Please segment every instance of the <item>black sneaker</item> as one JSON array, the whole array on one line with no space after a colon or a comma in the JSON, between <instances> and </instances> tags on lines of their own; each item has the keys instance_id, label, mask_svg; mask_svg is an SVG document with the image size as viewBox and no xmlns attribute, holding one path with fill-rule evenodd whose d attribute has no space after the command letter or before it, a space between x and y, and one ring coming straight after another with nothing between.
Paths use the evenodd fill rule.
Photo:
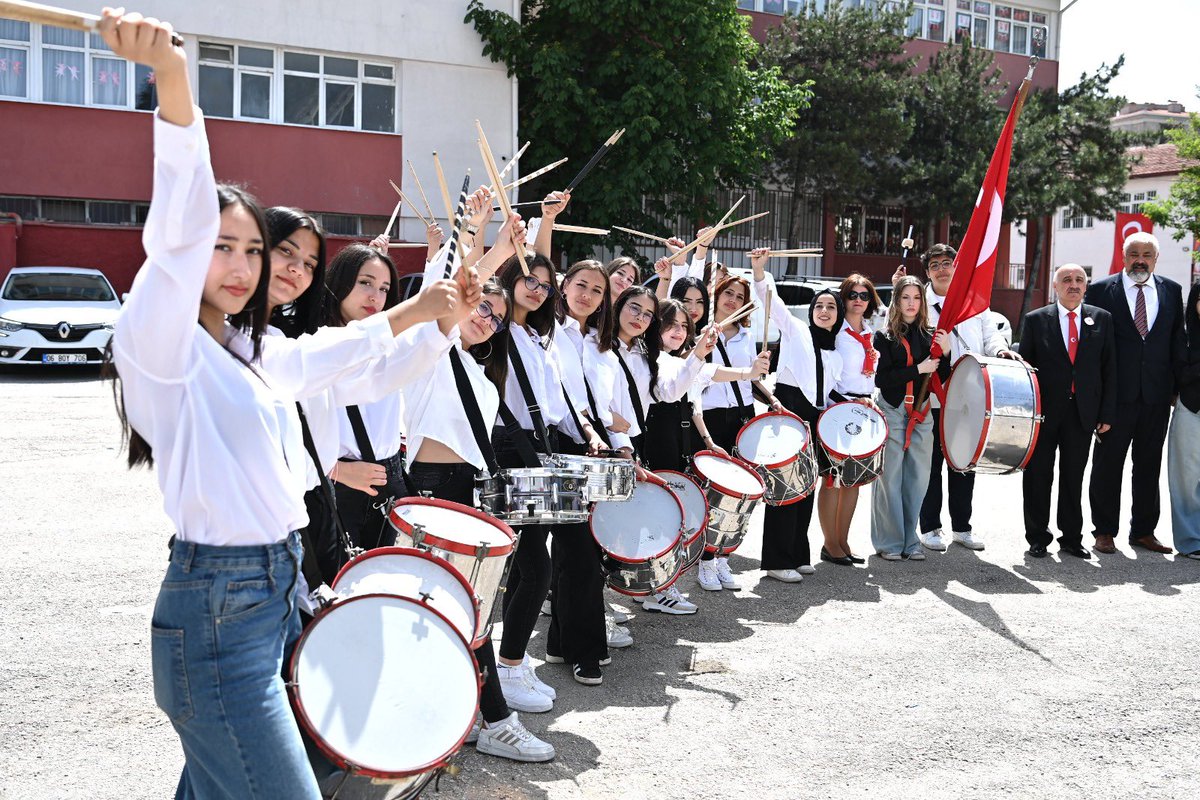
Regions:
<instances>
[{"instance_id":1,"label":"black sneaker","mask_svg":"<svg viewBox=\"0 0 1200 800\"><path fill-rule=\"evenodd\" d=\"M580 683L586 685L599 685L603 682L602 672L598 664L576 664L573 671L575 680Z\"/></svg>"}]
</instances>

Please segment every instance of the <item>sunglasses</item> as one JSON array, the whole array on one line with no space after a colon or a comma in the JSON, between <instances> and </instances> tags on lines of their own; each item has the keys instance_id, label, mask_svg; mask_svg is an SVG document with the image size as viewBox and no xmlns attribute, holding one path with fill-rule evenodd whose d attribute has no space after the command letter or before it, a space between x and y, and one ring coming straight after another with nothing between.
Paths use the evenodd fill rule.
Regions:
<instances>
[{"instance_id":1,"label":"sunglasses","mask_svg":"<svg viewBox=\"0 0 1200 800\"><path fill-rule=\"evenodd\" d=\"M484 301L474 309L474 313L488 322L493 333L499 333L505 326L503 321L494 311L491 305L488 301Z\"/></svg>"},{"instance_id":2,"label":"sunglasses","mask_svg":"<svg viewBox=\"0 0 1200 800\"><path fill-rule=\"evenodd\" d=\"M549 297L554 295L554 287L550 284L541 282L535 276L527 276L523 278L524 287L530 292L535 293L540 292L545 294Z\"/></svg>"},{"instance_id":3,"label":"sunglasses","mask_svg":"<svg viewBox=\"0 0 1200 800\"><path fill-rule=\"evenodd\" d=\"M870 302L871 298L871 293L867 291L849 291L847 294L847 300L849 301L860 300L866 302Z\"/></svg>"}]
</instances>

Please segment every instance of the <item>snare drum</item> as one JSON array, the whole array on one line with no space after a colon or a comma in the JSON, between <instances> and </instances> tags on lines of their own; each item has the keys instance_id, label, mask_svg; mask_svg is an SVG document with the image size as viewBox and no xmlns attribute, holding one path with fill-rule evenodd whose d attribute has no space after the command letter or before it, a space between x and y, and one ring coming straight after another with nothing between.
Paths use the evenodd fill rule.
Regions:
<instances>
[{"instance_id":1,"label":"snare drum","mask_svg":"<svg viewBox=\"0 0 1200 800\"><path fill-rule=\"evenodd\" d=\"M881 474L889 427L882 414L873 407L858 402L839 402L822 411L817 423L817 438L831 464L830 475L841 487L864 486L876 480Z\"/></svg>"},{"instance_id":2,"label":"snare drum","mask_svg":"<svg viewBox=\"0 0 1200 800\"><path fill-rule=\"evenodd\" d=\"M516 538L508 525L472 508L448 501L432 498L410 497L397 500L389 514L390 523L397 533L397 544L428 551L451 564L472 587L479 606L479 625L474 638L479 641L490 634L492 614L497 594L505 576L508 557L514 550Z\"/></svg>"},{"instance_id":3,"label":"snare drum","mask_svg":"<svg viewBox=\"0 0 1200 800\"><path fill-rule=\"evenodd\" d=\"M556 454L551 457L542 457L543 464L547 466L551 464L559 468L582 471L586 476L586 502L622 501L627 500L632 496L636 482L634 462L623 457L595 457L580 455Z\"/></svg>"},{"instance_id":4,"label":"snare drum","mask_svg":"<svg viewBox=\"0 0 1200 800\"><path fill-rule=\"evenodd\" d=\"M645 596L661 591L674 583L685 563L682 540L683 510L675 495L662 479L650 474L647 480L638 482L630 499L622 502L601 502L594 505L590 526L592 534L601 549L604 565L609 571L607 582L616 592L631 596Z\"/></svg>"},{"instance_id":5,"label":"snare drum","mask_svg":"<svg viewBox=\"0 0 1200 800\"><path fill-rule=\"evenodd\" d=\"M765 493L765 485L756 472L745 464L712 451L705 450L695 454L690 468L709 505L709 514L705 534L705 551L725 555L732 553L744 540L751 515Z\"/></svg>"},{"instance_id":6,"label":"snare drum","mask_svg":"<svg viewBox=\"0 0 1200 800\"><path fill-rule=\"evenodd\" d=\"M425 601L449 620L474 649L484 640L479 616L479 605L474 589L457 569L446 560L427 551L404 547L384 547L362 553L343 566L329 587L343 599L366 594L388 594Z\"/></svg>"},{"instance_id":7,"label":"snare drum","mask_svg":"<svg viewBox=\"0 0 1200 800\"><path fill-rule=\"evenodd\" d=\"M543 465L542 467L501 469L497 475L483 479L480 483L480 499L483 510L513 526L582 523L588 519L587 473L580 469Z\"/></svg>"},{"instance_id":8,"label":"snare drum","mask_svg":"<svg viewBox=\"0 0 1200 800\"><path fill-rule=\"evenodd\" d=\"M752 466L763 480L766 488L763 499L768 505L783 506L802 501L815 489L819 476L819 472L808 427L800 418L790 412L768 412L753 418L742 427L737 436L735 448L738 456Z\"/></svg>"},{"instance_id":9,"label":"snare drum","mask_svg":"<svg viewBox=\"0 0 1200 800\"><path fill-rule=\"evenodd\" d=\"M948 466L958 471L991 474L1007 474L1024 469L1032 455L1042 420L1038 380L1033 370L1022 361L983 357L968 352L960 358L953 368L940 415L940 431L943 450Z\"/></svg>"},{"instance_id":10,"label":"snare drum","mask_svg":"<svg viewBox=\"0 0 1200 800\"><path fill-rule=\"evenodd\" d=\"M657 470L652 473L662 479L675 495L684 512L684 523L683 546L685 561L682 571L689 569L699 560L704 551L705 535L709 513L709 505L704 492L692 477L674 470Z\"/></svg>"},{"instance_id":11,"label":"snare drum","mask_svg":"<svg viewBox=\"0 0 1200 800\"><path fill-rule=\"evenodd\" d=\"M339 602L321 611L300 637L291 660L288 687L297 721L327 757L350 773L402 784L404 798L416 797L461 746L470 731L478 709L480 681L477 665L467 642L453 624L428 604L412 598L367 593Z\"/></svg>"}]
</instances>

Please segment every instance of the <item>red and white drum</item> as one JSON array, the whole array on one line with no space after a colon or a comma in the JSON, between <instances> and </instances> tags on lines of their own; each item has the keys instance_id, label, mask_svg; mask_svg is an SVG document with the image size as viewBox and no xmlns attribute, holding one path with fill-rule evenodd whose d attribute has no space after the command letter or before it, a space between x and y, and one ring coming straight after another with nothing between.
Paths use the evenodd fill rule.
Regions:
<instances>
[{"instance_id":1,"label":"red and white drum","mask_svg":"<svg viewBox=\"0 0 1200 800\"><path fill-rule=\"evenodd\" d=\"M1007 474L1024 469L1033 453L1042 420L1039 385L1035 372L1022 361L977 356L968 352L957 361L951 374L940 416L940 431L943 450L948 465L957 471L991 474Z\"/></svg>"},{"instance_id":2,"label":"red and white drum","mask_svg":"<svg viewBox=\"0 0 1200 800\"><path fill-rule=\"evenodd\" d=\"M297 720L328 758L351 773L402 784L402 797L415 797L464 743L477 714L480 683L478 668L468 643L453 624L430 605L417 599L368 593L339 602L321 611L300 637L291 660L289 688Z\"/></svg>"},{"instance_id":3,"label":"red and white drum","mask_svg":"<svg viewBox=\"0 0 1200 800\"><path fill-rule=\"evenodd\" d=\"M343 566L330 587L342 598L371 594L390 594L425 601L447 618L474 648L483 641L482 628L479 618L479 605L473 588L453 565L430 552L407 547L382 547L362 553Z\"/></svg>"},{"instance_id":4,"label":"red and white drum","mask_svg":"<svg viewBox=\"0 0 1200 800\"><path fill-rule=\"evenodd\" d=\"M753 418L742 427L737 436L735 448L738 457L753 466L765 485L764 501L771 506L784 506L801 501L815 489L819 476L819 471L808 426L797 416L788 412L768 412Z\"/></svg>"},{"instance_id":5,"label":"red and white drum","mask_svg":"<svg viewBox=\"0 0 1200 800\"><path fill-rule=\"evenodd\" d=\"M590 522L591 531L602 552L603 561L609 572L606 583L617 592L631 596L645 596L661 591L674 583L684 566L683 536L684 511L677 497L662 479L649 473L646 480L638 480L630 500L598 502L594 504Z\"/></svg>"},{"instance_id":6,"label":"red and white drum","mask_svg":"<svg viewBox=\"0 0 1200 800\"><path fill-rule=\"evenodd\" d=\"M888 434L888 423L879 411L868 405L856 402L839 402L822 411L817 423L817 437L831 464L830 474L839 486L851 487L869 484L880 477Z\"/></svg>"},{"instance_id":7,"label":"red and white drum","mask_svg":"<svg viewBox=\"0 0 1200 800\"><path fill-rule=\"evenodd\" d=\"M505 574L508 557L514 550L516 538L508 524L468 506L433 498L409 497L396 500L389 513L389 519L397 534L396 545L429 551L453 565L473 588L479 605L480 626L476 633L477 640L490 634L492 615L497 595Z\"/></svg>"},{"instance_id":8,"label":"red and white drum","mask_svg":"<svg viewBox=\"0 0 1200 800\"><path fill-rule=\"evenodd\" d=\"M694 479L684 473L673 470L657 470L652 473L662 479L675 495L684 512L684 531L682 544L685 558L684 571L692 567L700 558L704 551L705 535L709 513L709 505L704 492Z\"/></svg>"},{"instance_id":9,"label":"red and white drum","mask_svg":"<svg viewBox=\"0 0 1200 800\"><path fill-rule=\"evenodd\" d=\"M690 469L704 493L709 506L709 514L705 534L705 549L710 553L731 554L744 540L751 515L765 494L765 484L751 467L739 461L706 449L695 454Z\"/></svg>"}]
</instances>

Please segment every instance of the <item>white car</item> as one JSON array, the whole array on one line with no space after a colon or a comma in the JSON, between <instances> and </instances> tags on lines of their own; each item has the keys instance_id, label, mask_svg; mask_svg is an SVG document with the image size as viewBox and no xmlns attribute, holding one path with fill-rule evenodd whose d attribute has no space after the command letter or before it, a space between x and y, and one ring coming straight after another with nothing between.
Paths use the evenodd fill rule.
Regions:
<instances>
[{"instance_id":1,"label":"white car","mask_svg":"<svg viewBox=\"0 0 1200 800\"><path fill-rule=\"evenodd\" d=\"M0 364L100 364L112 333L114 323L121 309L120 300L107 278L97 269L69 267L19 267L11 270L0 288Z\"/></svg>"}]
</instances>

